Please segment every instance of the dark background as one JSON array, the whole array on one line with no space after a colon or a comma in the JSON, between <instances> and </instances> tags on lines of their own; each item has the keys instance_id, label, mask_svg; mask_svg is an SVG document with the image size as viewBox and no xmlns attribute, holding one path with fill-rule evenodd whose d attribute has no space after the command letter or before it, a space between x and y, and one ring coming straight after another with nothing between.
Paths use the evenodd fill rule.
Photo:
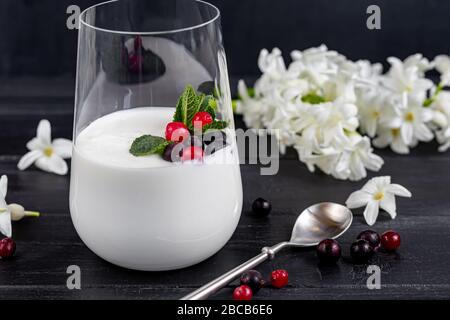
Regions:
<instances>
[{"instance_id":1,"label":"dark background","mask_svg":"<svg viewBox=\"0 0 450 320\"><path fill-rule=\"evenodd\" d=\"M437 54L450 53L450 2L441 0L267 0L209 0L222 11L225 42L229 63L230 74L234 76L246 76L259 74L256 63L259 51L263 48L279 47L287 54L294 49L302 49L324 43L352 59L365 58L375 62L381 62L391 55L402 57L419 52L432 59ZM2 0L0 4L0 77L5 78L29 76L56 77L64 76L74 77L75 71L77 36L77 30L69 31L66 27L66 8L73 3L84 9L102 1L86 0ZM366 8L373 3L379 5L382 12L382 30L371 31L366 28Z\"/></svg>"},{"instance_id":2,"label":"dark background","mask_svg":"<svg viewBox=\"0 0 450 320\"><path fill-rule=\"evenodd\" d=\"M51 121L53 137L71 138L74 100L77 32L66 29L66 9L71 4L77 4L83 9L97 2L92 0L0 0L0 175L7 174L9 179L8 202L18 202L31 210L39 210L44 214L38 219L24 220L14 226L14 237L17 244L16 259L9 261L0 261L0 299L118 299L123 298L146 299L177 299L258 253L260 247L274 244L289 238L291 227L300 211L313 203L328 201L343 203L349 194L362 186L364 182L338 181L321 173L311 174L291 149L280 161L280 173L276 176L261 177L258 165L243 165L244 203L242 219L234 236L224 249L207 261L185 270L161 273L139 273L115 267L98 258L81 242L72 225L68 208L69 178L45 173L33 168L20 173L15 167L26 150L25 143L35 136L36 125L44 118ZM381 171L370 175L391 175L395 181L413 191L413 199L398 199L399 217L394 221L382 214L374 229L379 232L394 228L402 235L402 248L395 254L379 253L369 263L379 265L382 270L382 290L369 291L366 286L366 265L353 265L349 257L349 248L356 235L367 228L362 217L362 210L356 210L354 224L341 240L344 258L335 266L326 269L318 265L314 249L288 250L259 269L266 275L275 268L288 269L291 283L283 290L263 289L256 299L450 299L450 251L445 249L450 240L450 199L447 194L450 183L450 152L439 154L435 142L419 145L408 157L397 155L388 150L375 150L387 162ZM240 77L253 78L258 75L257 58L260 49L278 46L287 54L293 49L303 49L324 43L353 59L365 58L374 61L383 61L392 54L402 58L420 51L431 59L437 54L450 53L450 2L442 0L209 0L222 9L225 43L233 89ZM250 215L251 204L258 196L271 200L274 210L269 218L263 219ZM382 9L382 31L369 31L366 27L366 8L377 3ZM69 291L66 286L66 267L75 264L82 268L82 291ZM229 299L235 286L230 285L214 298ZM237 126L243 127L242 120L238 117Z\"/></svg>"}]
</instances>

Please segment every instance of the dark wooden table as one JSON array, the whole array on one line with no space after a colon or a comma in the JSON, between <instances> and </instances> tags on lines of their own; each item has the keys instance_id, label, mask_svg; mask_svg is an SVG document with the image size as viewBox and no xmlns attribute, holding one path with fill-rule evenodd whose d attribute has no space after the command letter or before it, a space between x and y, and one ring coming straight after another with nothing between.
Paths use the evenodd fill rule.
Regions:
<instances>
[{"instance_id":1,"label":"dark wooden table","mask_svg":"<svg viewBox=\"0 0 450 320\"><path fill-rule=\"evenodd\" d=\"M312 174L298 161L292 149L281 159L279 175L263 177L259 175L259 165L241 165L244 190L244 208L239 226L231 241L216 255L203 263L184 270L158 273L133 272L111 265L94 255L79 239L72 224L68 208L69 178L48 174L32 168L24 172L18 172L15 167L21 155L25 152L25 144L35 133L35 129L40 119L47 118L53 123L53 137L71 137L73 109L73 82L64 80L48 80L21 79L20 82L0 82L0 173L9 176L8 201L21 203L28 208L41 210L42 218L24 220L13 225L14 235L18 248L16 258L11 261L0 261L0 299L177 299L258 253L261 247L289 239L292 226L301 210L309 205L323 201L343 203L351 192L361 187L364 182L341 182L322 174ZM394 181L403 185L412 191L413 199L398 199L398 219L392 220L383 213L374 229L380 232L393 228L402 234L402 248L395 254L378 253L370 262L381 267L381 290L368 290L366 286L367 274L365 265L353 265L348 258L350 244L359 232L366 229L361 210L355 210L354 224L341 240L345 257L334 267L319 266L313 249L288 250L280 254L276 259L261 266L259 270L265 274L276 268L286 268L290 274L290 285L282 290L263 289L255 299L411 299L450 298L450 160L450 153L438 153L434 144L420 145L410 156L400 156L384 150L378 152L387 161L379 175L391 175ZM263 219L250 216L251 202L259 196L272 200L274 210L269 218ZM81 290L68 290L66 268L71 265L77 265L82 269ZM233 284L214 295L215 299L230 299L232 292Z\"/></svg>"}]
</instances>

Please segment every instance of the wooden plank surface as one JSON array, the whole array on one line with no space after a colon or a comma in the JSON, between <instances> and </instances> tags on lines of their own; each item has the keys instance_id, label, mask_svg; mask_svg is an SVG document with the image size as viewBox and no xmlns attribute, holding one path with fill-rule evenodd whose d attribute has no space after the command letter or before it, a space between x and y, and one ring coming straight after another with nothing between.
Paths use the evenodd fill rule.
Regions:
<instances>
[{"instance_id":1,"label":"wooden plank surface","mask_svg":"<svg viewBox=\"0 0 450 320\"><path fill-rule=\"evenodd\" d=\"M259 248L286 240L290 237L291 228L301 210L314 203L328 201L343 203L351 192L361 187L364 182L341 182L319 173L311 174L296 158L295 152L291 151L281 159L279 175L261 177L258 165L243 165L244 209L238 229L229 243L214 257L196 266L184 270L158 273L135 272L116 267L98 258L84 246L73 228L68 207L69 177L60 177L32 169L21 173L16 170L16 164L27 140L34 135L35 126L42 117L51 119L56 136L70 137L72 129L72 100L65 85L60 93L47 96L41 90L40 98L35 95L23 96L2 93L0 97L0 173L9 175L8 202L18 202L31 209L37 209L43 212L42 218L25 220L14 224L14 234L18 247L17 255L13 261L0 261L0 299L59 299L177 299L258 253ZM391 228L401 232L403 243L401 250L395 254L379 253L370 262L382 268L382 290L371 291L366 288L366 265L353 265L349 259L349 246L356 235L366 228L360 210L355 210L355 220L353 226L342 238L344 258L334 267L319 266L313 249L285 250L276 259L261 266L260 271L267 275L273 268L286 268L290 273L290 285L282 290L264 289L255 299L365 299L450 298L450 251L445 248L450 241L450 155L437 153L435 144L420 145L410 156L398 156L389 151L379 151L386 163L379 175L391 175L395 182L403 184L413 192L413 199L398 199L398 218L392 221L383 213L374 229L381 232ZM250 214L251 203L257 196L271 199L274 209L270 218L259 219ZM66 268L70 265L79 265L82 271L82 290L69 291L66 287ZM233 284L212 297L217 300L231 298ZM237 123L242 126L240 118Z\"/></svg>"}]
</instances>

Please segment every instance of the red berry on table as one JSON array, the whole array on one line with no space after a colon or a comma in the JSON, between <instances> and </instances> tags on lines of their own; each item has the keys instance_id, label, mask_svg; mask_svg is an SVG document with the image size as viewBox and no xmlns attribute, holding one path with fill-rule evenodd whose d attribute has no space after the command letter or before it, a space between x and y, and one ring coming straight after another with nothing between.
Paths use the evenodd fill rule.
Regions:
<instances>
[{"instance_id":1,"label":"red berry on table","mask_svg":"<svg viewBox=\"0 0 450 320\"><path fill-rule=\"evenodd\" d=\"M16 250L16 245L14 241L10 238L5 238L0 241L0 258L4 259L8 259L13 257Z\"/></svg>"},{"instance_id":2,"label":"red berry on table","mask_svg":"<svg viewBox=\"0 0 450 320\"><path fill-rule=\"evenodd\" d=\"M246 285L241 285L234 290L233 295L233 299L237 301L250 300L251 300L253 295L252 291L250 287Z\"/></svg>"},{"instance_id":3,"label":"red berry on table","mask_svg":"<svg viewBox=\"0 0 450 320\"><path fill-rule=\"evenodd\" d=\"M182 157L182 161L202 160L204 156L204 152L202 148L197 146L189 146L191 147L186 147L183 151Z\"/></svg>"},{"instance_id":4,"label":"red berry on table","mask_svg":"<svg viewBox=\"0 0 450 320\"><path fill-rule=\"evenodd\" d=\"M339 244L336 240L328 239L327 239L320 242L316 249L316 252L319 259L322 263L329 264L333 264L337 262L340 258L341 256L341 248Z\"/></svg>"},{"instance_id":5,"label":"red berry on table","mask_svg":"<svg viewBox=\"0 0 450 320\"><path fill-rule=\"evenodd\" d=\"M381 243L384 249L388 251L393 251L397 250L400 246L401 244L401 240L400 235L396 232L391 230L382 234L381 239Z\"/></svg>"},{"instance_id":6,"label":"red berry on table","mask_svg":"<svg viewBox=\"0 0 450 320\"><path fill-rule=\"evenodd\" d=\"M281 270L276 270L271 273L271 285L276 288L281 288L285 287L288 283L288 274L286 270L279 269Z\"/></svg>"},{"instance_id":7,"label":"red berry on table","mask_svg":"<svg viewBox=\"0 0 450 320\"><path fill-rule=\"evenodd\" d=\"M166 127L165 136L166 134L166 140L174 142L182 142L186 140L190 137L190 133L187 127L181 122L170 122Z\"/></svg>"},{"instance_id":8,"label":"red berry on table","mask_svg":"<svg viewBox=\"0 0 450 320\"><path fill-rule=\"evenodd\" d=\"M198 112L194 117L192 121L192 122L195 128L196 124L197 123L201 123L201 126L204 127L204 126L212 123L213 121L213 119L211 115L207 112Z\"/></svg>"}]
</instances>

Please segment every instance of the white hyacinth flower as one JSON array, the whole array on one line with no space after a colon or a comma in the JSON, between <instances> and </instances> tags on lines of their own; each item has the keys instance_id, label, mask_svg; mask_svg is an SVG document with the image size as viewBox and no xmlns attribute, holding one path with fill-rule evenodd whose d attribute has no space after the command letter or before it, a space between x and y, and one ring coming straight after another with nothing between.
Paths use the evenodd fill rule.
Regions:
<instances>
[{"instance_id":1,"label":"white hyacinth flower","mask_svg":"<svg viewBox=\"0 0 450 320\"><path fill-rule=\"evenodd\" d=\"M10 238L12 236L11 213L11 212L8 207L5 199L7 194L8 183L8 179L7 176L3 175L0 179L0 210L0 224L0 233Z\"/></svg>"},{"instance_id":2,"label":"white hyacinth flower","mask_svg":"<svg viewBox=\"0 0 450 320\"><path fill-rule=\"evenodd\" d=\"M391 64L391 68L386 76L384 76L382 81L383 85L402 97L406 106L408 96L415 97L423 101L426 96L426 92L433 87L433 83L431 80L424 78L424 71L428 70L431 66L426 59L419 59L420 55L410 57L403 62L400 59L393 57L388 58L388 62Z\"/></svg>"},{"instance_id":3,"label":"white hyacinth flower","mask_svg":"<svg viewBox=\"0 0 450 320\"><path fill-rule=\"evenodd\" d=\"M6 175L3 175L0 179L0 233L4 234L5 236L10 238L12 235L12 226L11 221L18 221L26 217L39 217L41 213L34 211L26 211L22 205L16 204L11 204L7 205L6 199L8 186L8 179Z\"/></svg>"},{"instance_id":4,"label":"white hyacinth flower","mask_svg":"<svg viewBox=\"0 0 450 320\"><path fill-rule=\"evenodd\" d=\"M436 98L431 108L433 108L434 112L433 123L437 126L436 135L437 140L440 144L439 151L444 152L450 149L450 91L442 91Z\"/></svg>"},{"instance_id":5,"label":"white hyacinth flower","mask_svg":"<svg viewBox=\"0 0 450 320\"><path fill-rule=\"evenodd\" d=\"M51 126L49 120L41 120L37 129L37 136L27 143L27 147L29 152L22 157L19 162L18 165L19 170L24 170L30 167L34 163L39 169L60 175L65 175L68 171L68 166L64 159L71 158L72 150L72 142L67 139L56 139L52 141L51 136Z\"/></svg>"},{"instance_id":6,"label":"white hyacinth flower","mask_svg":"<svg viewBox=\"0 0 450 320\"><path fill-rule=\"evenodd\" d=\"M408 145L407 145L402 138L401 133L399 128L380 127L378 135L373 141L373 145L378 148L385 148L390 146L391 150L397 153L402 154L409 154L410 150Z\"/></svg>"},{"instance_id":7,"label":"white hyacinth flower","mask_svg":"<svg viewBox=\"0 0 450 320\"><path fill-rule=\"evenodd\" d=\"M435 58L434 63L436 69L441 75L441 85L445 86L450 85L450 57L447 55L440 55Z\"/></svg>"},{"instance_id":8,"label":"white hyacinth flower","mask_svg":"<svg viewBox=\"0 0 450 320\"><path fill-rule=\"evenodd\" d=\"M364 185L362 189L351 194L345 203L349 209L353 209L362 207L366 207L364 211L364 217L368 225L374 225L378 217L380 208L386 211L394 220L397 216L395 196L408 197L412 196L408 190L402 186L397 184L391 184L391 177L387 176L383 177L379 177L371 179Z\"/></svg>"},{"instance_id":9,"label":"white hyacinth flower","mask_svg":"<svg viewBox=\"0 0 450 320\"><path fill-rule=\"evenodd\" d=\"M424 107L417 102L412 104L406 109L401 109L397 110L397 114L390 119L384 121L387 126L392 129L400 129L400 134L404 143L409 146L413 146L417 144L417 141L430 142L434 137L433 133L427 125L433 118L433 110Z\"/></svg>"}]
</instances>

